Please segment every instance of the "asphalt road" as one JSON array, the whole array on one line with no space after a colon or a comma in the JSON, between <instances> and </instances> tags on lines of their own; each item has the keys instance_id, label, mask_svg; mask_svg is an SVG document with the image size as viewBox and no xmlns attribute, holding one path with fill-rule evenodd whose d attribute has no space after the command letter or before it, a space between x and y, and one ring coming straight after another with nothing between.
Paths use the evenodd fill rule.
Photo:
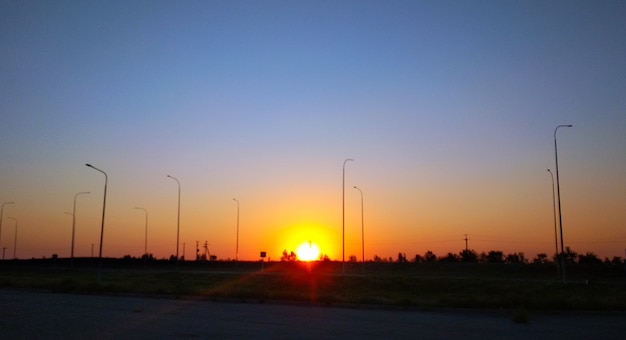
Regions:
<instances>
[{"instance_id":1,"label":"asphalt road","mask_svg":"<svg viewBox=\"0 0 626 340\"><path fill-rule=\"evenodd\" d=\"M82 339L209 338L287 338L342 338L435 338L526 339L531 338L554 339L626 339L626 313L585 313L531 314L529 324L514 323L510 313L505 311L474 311L470 310L420 311L365 309L277 304L222 302L182 299L79 295L0 289L0 338L5 339L67 339L78 338Z\"/></svg>"}]
</instances>

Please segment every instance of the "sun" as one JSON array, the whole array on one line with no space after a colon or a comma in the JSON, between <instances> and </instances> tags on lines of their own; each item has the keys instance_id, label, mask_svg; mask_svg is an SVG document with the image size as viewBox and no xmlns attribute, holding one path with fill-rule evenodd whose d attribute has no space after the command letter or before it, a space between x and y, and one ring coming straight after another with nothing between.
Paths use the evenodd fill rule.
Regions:
<instances>
[{"instance_id":1,"label":"sun","mask_svg":"<svg viewBox=\"0 0 626 340\"><path fill-rule=\"evenodd\" d=\"M296 254L299 260L304 261L314 261L319 259L320 253L320 249L315 243L309 242L304 242L299 245L296 250Z\"/></svg>"}]
</instances>

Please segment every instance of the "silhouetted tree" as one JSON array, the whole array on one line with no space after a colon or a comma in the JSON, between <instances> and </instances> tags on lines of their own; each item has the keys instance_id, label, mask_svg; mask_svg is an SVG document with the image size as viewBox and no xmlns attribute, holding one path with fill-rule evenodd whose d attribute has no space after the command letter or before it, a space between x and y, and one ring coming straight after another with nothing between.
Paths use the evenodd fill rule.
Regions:
<instances>
[{"instance_id":1,"label":"silhouetted tree","mask_svg":"<svg viewBox=\"0 0 626 340\"><path fill-rule=\"evenodd\" d=\"M527 263L527 261L524 255L525 254L521 252L519 253L513 253L506 255L505 262L508 263Z\"/></svg>"},{"instance_id":2,"label":"silhouetted tree","mask_svg":"<svg viewBox=\"0 0 626 340\"><path fill-rule=\"evenodd\" d=\"M430 250L426 252L424 256L424 261L427 262L436 262L437 260L437 256Z\"/></svg>"},{"instance_id":3,"label":"silhouetted tree","mask_svg":"<svg viewBox=\"0 0 626 340\"><path fill-rule=\"evenodd\" d=\"M569 248L571 247L565 247L564 259L566 263L576 263L578 258L578 254L574 251ZM554 256L554 260L559 262L560 264L560 260L562 255L559 253Z\"/></svg>"},{"instance_id":4,"label":"silhouetted tree","mask_svg":"<svg viewBox=\"0 0 626 340\"><path fill-rule=\"evenodd\" d=\"M284 262L293 262L298 260L297 255L292 251L289 253L288 254L286 250L283 250L282 255L280 260Z\"/></svg>"},{"instance_id":5,"label":"silhouetted tree","mask_svg":"<svg viewBox=\"0 0 626 340\"><path fill-rule=\"evenodd\" d=\"M547 254L543 253L538 253L534 259L533 258L533 263L536 264L542 264L549 263L548 257Z\"/></svg>"},{"instance_id":6,"label":"silhouetted tree","mask_svg":"<svg viewBox=\"0 0 626 340\"><path fill-rule=\"evenodd\" d=\"M153 254L149 253L150 254L143 254L142 256L142 260L150 260L150 261L154 260L154 258Z\"/></svg>"},{"instance_id":7,"label":"silhouetted tree","mask_svg":"<svg viewBox=\"0 0 626 340\"><path fill-rule=\"evenodd\" d=\"M611 264L616 265L621 265L626 264L624 260L620 257L619 256L615 256L611 261Z\"/></svg>"},{"instance_id":8,"label":"silhouetted tree","mask_svg":"<svg viewBox=\"0 0 626 340\"><path fill-rule=\"evenodd\" d=\"M578 253L570 249L570 247L566 247L565 256L566 256L565 258L566 262L571 263L576 263L578 258Z\"/></svg>"},{"instance_id":9,"label":"silhouetted tree","mask_svg":"<svg viewBox=\"0 0 626 340\"><path fill-rule=\"evenodd\" d=\"M462 250L459 254L459 257L460 261L467 262L477 262L478 260L478 255L475 250L469 249L464 249L466 250Z\"/></svg>"},{"instance_id":10,"label":"silhouetted tree","mask_svg":"<svg viewBox=\"0 0 626 340\"><path fill-rule=\"evenodd\" d=\"M492 250L488 252L486 259L487 262L494 263L499 263L504 262L504 255L502 251L496 251Z\"/></svg>"},{"instance_id":11,"label":"silhouetted tree","mask_svg":"<svg viewBox=\"0 0 626 340\"><path fill-rule=\"evenodd\" d=\"M578 258L578 263L581 264L585 264L592 265L601 264L602 262L595 254L591 252L588 252L584 255L579 255Z\"/></svg>"},{"instance_id":12,"label":"silhouetted tree","mask_svg":"<svg viewBox=\"0 0 626 340\"><path fill-rule=\"evenodd\" d=\"M405 253L400 253L400 252L398 253L397 262L407 262L406 255Z\"/></svg>"},{"instance_id":13,"label":"silhouetted tree","mask_svg":"<svg viewBox=\"0 0 626 340\"><path fill-rule=\"evenodd\" d=\"M384 259L383 259L377 255L375 255L374 258L374 262L384 262Z\"/></svg>"},{"instance_id":14,"label":"silhouetted tree","mask_svg":"<svg viewBox=\"0 0 626 340\"><path fill-rule=\"evenodd\" d=\"M350 255L349 258L349 262L357 262L357 259L355 255Z\"/></svg>"},{"instance_id":15,"label":"silhouetted tree","mask_svg":"<svg viewBox=\"0 0 626 340\"><path fill-rule=\"evenodd\" d=\"M424 258L421 255L417 254L416 254L412 260L412 262L419 263L424 262Z\"/></svg>"},{"instance_id":16,"label":"silhouetted tree","mask_svg":"<svg viewBox=\"0 0 626 340\"><path fill-rule=\"evenodd\" d=\"M134 259L131 255L124 255L122 259L124 261L122 262L128 263L132 263Z\"/></svg>"},{"instance_id":17,"label":"silhouetted tree","mask_svg":"<svg viewBox=\"0 0 626 340\"><path fill-rule=\"evenodd\" d=\"M328 255L324 254L320 254L319 259L319 261L322 261L327 262L331 260L329 258Z\"/></svg>"},{"instance_id":18,"label":"silhouetted tree","mask_svg":"<svg viewBox=\"0 0 626 340\"><path fill-rule=\"evenodd\" d=\"M450 262L458 262L460 259L458 255L449 252L446 256L439 259L439 261Z\"/></svg>"}]
</instances>

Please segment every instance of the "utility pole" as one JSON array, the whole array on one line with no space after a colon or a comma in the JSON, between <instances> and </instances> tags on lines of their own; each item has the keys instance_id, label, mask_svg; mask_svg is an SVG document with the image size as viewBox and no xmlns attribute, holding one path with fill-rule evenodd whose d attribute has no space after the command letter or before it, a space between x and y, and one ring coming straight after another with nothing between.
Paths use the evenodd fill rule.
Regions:
<instances>
[{"instance_id":1,"label":"utility pole","mask_svg":"<svg viewBox=\"0 0 626 340\"><path fill-rule=\"evenodd\" d=\"M205 240L204 247L203 245L204 251L204 252L206 259L210 261L211 259L211 255L208 246L208 241Z\"/></svg>"},{"instance_id":2,"label":"utility pole","mask_svg":"<svg viewBox=\"0 0 626 340\"><path fill-rule=\"evenodd\" d=\"M465 242L465 249L467 253L468 250L468 238L467 236L469 235L465 234L465 240L464 238Z\"/></svg>"}]
</instances>

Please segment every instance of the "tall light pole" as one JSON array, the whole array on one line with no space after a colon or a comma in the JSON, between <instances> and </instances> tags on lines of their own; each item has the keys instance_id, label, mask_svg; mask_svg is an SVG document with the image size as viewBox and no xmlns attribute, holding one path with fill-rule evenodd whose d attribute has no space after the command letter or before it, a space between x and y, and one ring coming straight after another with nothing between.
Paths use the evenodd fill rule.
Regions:
<instances>
[{"instance_id":1,"label":"tall light pole","mask_svg":"<svg viewBox=\"0 0 626 340\"><path fill-rule=\"evenodd\" d=\"M14 247L13 258L16 259L17 259L16 254L17 234L18 228L18 223L17 219L16 219L12 217L9 217L7 218L15 221L15 226L14 243Z\"/></svg>"},{"instance_id":2,"label":"tall light pole","mask_svg":"<svg viewBox=\"0 0 626 340\"><path fill-rule=\"evenodd\" d=\"M72 221L72 239L71 250L72 250L73 243L74 237L73 239L74 232L73 234L74 224L74 218ZM75 215L72 213L68 212L64 212L64 214L68 215L73 217ZM72 261L71 260L70 264L73 268L73 258Z\"/></svg>"},{"instance_id":3,"label":"tall light pole","mask_svg":"<svg viewBox=\"0 0 626 340\"><path fill-rule=\"evenodd\" d=\"M355 161L352 159L345 159L343 163L342 180L342 271L344 275L345 273L345 168L346 162L351 161Z\"/></svg>"},{"instance_id":4,"label":"tall light pole","mask_svg":"<svg viewBox=\"0 0 626 340\"><path fill-rule=\"evenodd\" d=\"M176 262L178 265L179 259L179 240L180 220L180 191L181 193L180 183L178 179L170 175L166 176L176 181L178 185L178 207L177 228L176 249Z\"/></svg>"},{"instance_id":5,"label":"tall light pole","mask_svg":"<svg viewBox=\"0 0 626 340\"><path fill-rule=\"evenodd\" d=\"M556 213L556 203L555 196L554 181L554 177L550 169L547 169L547 172L550 174L552 182L552 186L553 206L553 219L554 223L555 243L555 255L558 256L558 238L557 234ZM557 276L560 276L559 269L558 261L555 261L555 262L557 269Z\"/></svg>"},{"instance_id":6,"label":"tall light pole","mask_svg":"<svg viewBox=\"0 0 626 340\"><path fill-rule=\"evenodd\" d=\"M238 259L238 252L239 234L239 221L240 205L239 201L235 198L232 199L237 203L237 210L236 229L236 256L235 260L237 263Z\"/></svg>"},{"instance_id":7,"label":"tall light pole","mask_svg":"<svg viewBox=\"0 0 626 340\"><path fill-rule=\"evenodd\" d=\"M564 246L562 224L561 204L560 199L560 189L559 172L558 161L557 140L556 136L557 134L557 130L561 127L571 127L574 125L558 125L554 131L554 140L555 154L556 172L557 194L558 205L560 234L561 250L562 277L562 282L565 283L566 279L566 275Z\"/></svg>"},{"instance_id":8,"label":"tall light pole","mask_svg":"<svg viewBox=\"0 0 626 340\"><path fill-rule=\"evenodd\" d=\"M73 261L74 255L75 235L76 206L77 197L82 194L90 194L90 192L77 192L74 197L73 210L72 217L73 215L72 224L72 228L71 247L71 258Z\"/></svg>"},{"instance_id":9,"label":"tall light pole","mask_svg":"<svg viewBox=\"0 0 626 340\"><path fill-rule=\"evenodd\" d=\"M105 216L106 200L108 177L106 173L100 169L95 167L90 164L84 164L88 167L92 168L97 171L101 172L105 177L104 192L103 203L102 216L101 225L100 242L98 268L97 279L99 283L101 278L102 258L103 236Z\"/></svg>"},{"instance_id":10,"label":"tall light pole","mask_svg":"<svg viewBox=\"0 0 626 340\"><path fill-rule=\"evenodd\" d=\"M4 202L0 207L0 242L1 240L2 222L3 212L4 206L9 204L13 204L16 203L12 201L10 202Z\"/></svg>"},{"instance_id":11,"label":"tall light pole","mask_svg":"<svg viewBox=\"0 0 626 340\"><path fill-rule=\"evenodd\" d=\"M360 192L361 196L361 210L362 238L362 258L363 270L365 270L364 261L364 212L363 197L363 193L361 189L359 187L355 186L353 187L356 189Z\"/></svg>"},{"instance_id":12,"label":"tall light pole","mask_svg":"<svg viewBox=\"0 0 626 340\"><path fill-rule=\"evenodd\" d=\"M148 227L148 213L146 209L145 208L135 207L135 209L142 210L145 212L145 235L144 250L144 254L147 258L148 251L147 253L147 245Z\"/></svg>"}]
</instances>

